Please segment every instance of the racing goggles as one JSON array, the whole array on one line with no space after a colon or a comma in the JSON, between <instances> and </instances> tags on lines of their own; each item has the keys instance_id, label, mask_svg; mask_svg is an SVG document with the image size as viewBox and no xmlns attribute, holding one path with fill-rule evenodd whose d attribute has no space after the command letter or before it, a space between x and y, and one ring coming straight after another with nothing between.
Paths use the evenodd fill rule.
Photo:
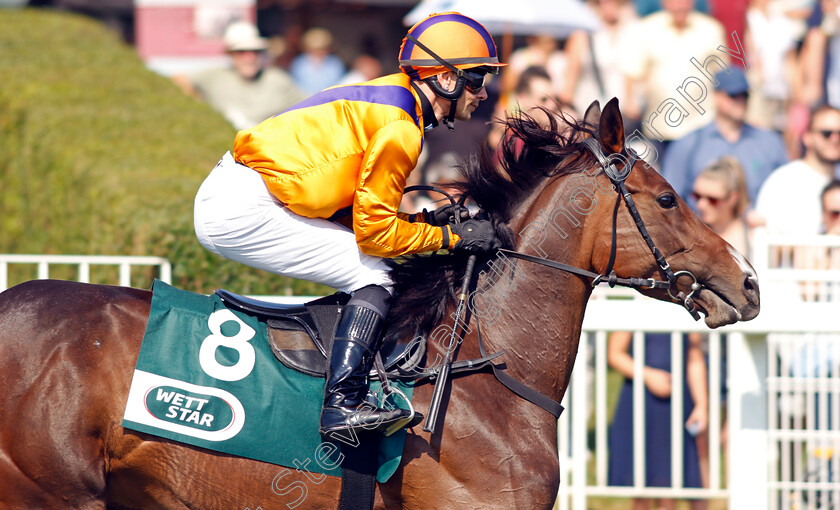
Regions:
<instances>
[{"instance_id":1,"label":"racing goggles","mask_svg":"<svg viewBox=\"0 0 840 510\"><path fill-rule=\"evenodd\" d=\"M469 70L462 70L462 74L465 79L465 86L470 92L474 94L478 94L482 90L485 85L485 81L486 73L473 72Z\"/></svg>"}]
</instances>

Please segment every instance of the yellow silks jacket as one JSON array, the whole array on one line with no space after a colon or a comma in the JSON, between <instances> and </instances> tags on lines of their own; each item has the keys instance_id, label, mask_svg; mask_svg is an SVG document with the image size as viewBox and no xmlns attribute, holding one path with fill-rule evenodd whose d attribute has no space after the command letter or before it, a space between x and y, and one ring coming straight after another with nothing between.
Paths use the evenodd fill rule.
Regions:
<instances>
[{"instance_id":1,"label":"yellow silks jacket","mask_svg":"<svg viewBox=\"0 0 840 510\"><path fill-rule=\"evenodd\" d=\"M259 172L273 195L297 215L313 218L329 218L342 208L352 206L352 225L362 253L382 257L391 257L441 249L444 235L441 228L417 221L409 223L407 214L398 212L407 177L416 166L424 138L421 104L406 74L398 73L360 84L334 87L321 92L252 128L240 131L235 138L234 156L237 161ZM450 248L460 239L446 225Z\"/></svg>"}]
</instances>

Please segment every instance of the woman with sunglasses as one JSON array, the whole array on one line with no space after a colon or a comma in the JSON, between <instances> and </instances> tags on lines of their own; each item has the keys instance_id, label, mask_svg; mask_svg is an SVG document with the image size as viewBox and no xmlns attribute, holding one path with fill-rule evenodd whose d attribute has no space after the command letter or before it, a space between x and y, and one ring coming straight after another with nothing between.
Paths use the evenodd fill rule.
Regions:
<instances>
[{"instance_id":1,"label":"woman with sunglasses","mask_svg":"<svg viewBox=\"0 0 840 510\"><path fill-rule=\"evenodd\" d=\"M417 164L426 131L443 122L451 130L455 120L467 121L486 94L483 77L501 68L493 38L481 24L459 13L447 12L430 16L409 29L398 54L401 72L362 83L329 88L251 128L238 132L232 153L226 154L202 185L195 200L195 227L200 243L213 253L272 273L321 283L353 295L341 314L330 356L320 427L322 433L354 429L382 430L407 420L407 410L372 408L367 401L368 374L381 342L380 334L390 307L391 280L385 258L445 249L487 253L499 245L490 221L467 218L450 225L450 216L463 213L453 205L433 211L410 214L398 212L407 178ZM415 415L412 427L423 417Z\"/></svg>"},{"instance_id":2,"label":"woman with sunglasses","mask_svg":"<svg viewBox=\"0 0 840 510\"><path fill-rule=\"evenodd\" d=\"M700 217L707 225L748 259L750 255L750 229L745 218L749 203L744 172L742 166L736 158L731 156L723 156L702 170L694 182L691 194L691 198Z\"/></svg>"}]
</instances>

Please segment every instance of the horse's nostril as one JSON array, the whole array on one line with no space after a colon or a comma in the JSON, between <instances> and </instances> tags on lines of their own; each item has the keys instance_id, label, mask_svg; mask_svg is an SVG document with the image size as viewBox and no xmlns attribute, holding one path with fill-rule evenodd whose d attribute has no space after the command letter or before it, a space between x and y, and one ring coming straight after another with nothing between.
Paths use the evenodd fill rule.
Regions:
<instances>
[{"instance_id":1,"label":"horse's nostril","mask_svg":"<svg viewBox=\"0 0 840 510\"><path fill-rule=\"evenodd\" d=\"M758 304L759 294L759 290L757 277L751 273L747 273L744 282L744 293L750 303L754 304Z\"/></svg>"},{"instance_id":2,"label":"horse's nostril","mask_svg":"<svg viewBox=\"0 0 840 510\"><path fill-rule=\"evenodd\" d=\"M754 290L755 287L753 283L753 277L750 275L746 277L744 285L746 290L750 291Z\"/></svg>"}]
</instances>

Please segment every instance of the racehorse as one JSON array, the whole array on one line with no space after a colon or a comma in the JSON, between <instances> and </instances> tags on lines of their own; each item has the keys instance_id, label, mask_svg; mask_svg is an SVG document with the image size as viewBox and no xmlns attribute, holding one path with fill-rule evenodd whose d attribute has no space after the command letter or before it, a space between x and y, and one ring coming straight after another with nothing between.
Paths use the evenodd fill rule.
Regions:
<instances>
[{"instance_id":1,"label":"racehorse","mask_svg":"<svg viewBox=\"0 0 840 510\"><path fill-rule=\"evenodd\" d=\"M337 508L341 479L212 452L122 428L121 419L150 308L151 292L137 289L37 279L0 293L0 508L149 509ZM669 278L672 287L640 284L640 292L703 313L708 326L715 327L755 317L759 310L759 292L754 271L739 254L701 222L659 174L624 146L624 127L615 98L602 111L595 102L582 121L553 121L546 130L526 115L505 120L509 134L501 151L465 164L462 192L497 222L509 246L521 252L586 270L612 280ZM400 467L389 481L376 487L376 508L552 508L559 484L556 419L549 413L502 387L490 373L480 372L452 380L443 402L442 424L432 436L416 428L409 431ZM586 304L593 285L592 278L539 264L507 258L499 275L485 259L472 288L501 291L473 306L472 321L458 347L458 358L479 357L478 335L491 353L503 349L506 374L557 401L563 397L575 358ZM454 308L452 286L458 287L460 272L422 273L414 295L400 276L394 276L407 299L399 298L394 311L424 315L411 324L444 321ZM433 387L425 383L415 388L413 400L418 412L428 409ZM429 341L427 359L441 355L445 346ZM426 300L436 294L441 306ZM587 138L598 142L587 149Z\"/></svg>"}]
</instances>

